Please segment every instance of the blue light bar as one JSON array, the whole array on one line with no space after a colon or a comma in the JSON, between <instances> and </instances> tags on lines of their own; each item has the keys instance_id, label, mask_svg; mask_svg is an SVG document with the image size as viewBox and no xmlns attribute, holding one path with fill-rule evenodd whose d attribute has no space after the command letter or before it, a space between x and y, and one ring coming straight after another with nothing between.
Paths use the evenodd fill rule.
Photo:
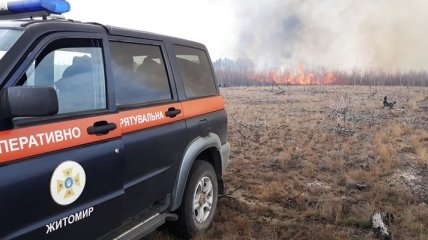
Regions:
<instances>
[{"instance_id":1,"label":"blue light bar","mask_svg":"<svg viewBox=\"0 0 428 240\"><path fill-rule=\"evenodd\" d=\"M18 1L12 1L5 4L7 8L1 10L6 10L12 13L24 13L44 11L55 14L61 14L70 11L70 4L65 0L22 0Z\"/></svg>"}]
</instances>

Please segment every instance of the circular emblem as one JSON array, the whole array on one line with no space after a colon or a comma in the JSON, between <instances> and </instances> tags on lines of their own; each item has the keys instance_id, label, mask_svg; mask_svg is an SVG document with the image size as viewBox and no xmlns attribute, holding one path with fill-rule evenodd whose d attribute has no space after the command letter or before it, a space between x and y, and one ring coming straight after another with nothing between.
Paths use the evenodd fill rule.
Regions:
<instances>
[{"instance_id":1,"label":"circular emblem","mask_svg":"<svg viewBox=\"0 0 428 240\"><path fill-rule=\"evenodd\" d=\"M62 205L68 205L72 203L77 200L83 191L85 186L86 180L86 175L84 170L80 164L76 162L72 161L66 161L57 166L57 167L53 173L50 184L50 189L51 195L53 199L57 204Z\"/></svg>"}]
</instances>

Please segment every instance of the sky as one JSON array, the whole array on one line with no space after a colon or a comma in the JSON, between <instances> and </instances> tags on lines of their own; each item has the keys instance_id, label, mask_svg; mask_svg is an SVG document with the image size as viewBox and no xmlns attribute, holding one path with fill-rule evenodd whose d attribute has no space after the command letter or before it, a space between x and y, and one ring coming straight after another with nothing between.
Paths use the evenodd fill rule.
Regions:
<instances>
[{"instance_id":1,"label":"sky","mask_svg":"<svg viewBox=\"0 0 428 240\"><path fill-rule=\"evenodd\" d=\"M93 21L105 24L143 30L193 40L205 44L210 52L212 60L225 57L233 59L249 59L259 68L273 68L285 70L301 65L312 68L323 68L331 70L379 70L390 72L428 69L428 13L428 1L424 0L255 0L157 0L149 1L137 0L101 1L79 0L68 0L71 4L71 12L64 15L68 18L85 21Z\"/></svg>"},{"instance_id":2,"label":"sky","mask_svg":"<svg viewBox=\"0 0 428 240\"><path fill-rule=\"evenodd\" d=\"M143 0L96 1L86 0L67 0L71 5L71 11L63 15L68 18L84 21L98 22L103 24L142 30L191 40L203 43L207 46L212 59L217 59L221 57L233 57L233 42L236 41L236 31L234 27L235 19L230 1L226 0L153 0L149 1Z\"/></svg>"}]
</instances>

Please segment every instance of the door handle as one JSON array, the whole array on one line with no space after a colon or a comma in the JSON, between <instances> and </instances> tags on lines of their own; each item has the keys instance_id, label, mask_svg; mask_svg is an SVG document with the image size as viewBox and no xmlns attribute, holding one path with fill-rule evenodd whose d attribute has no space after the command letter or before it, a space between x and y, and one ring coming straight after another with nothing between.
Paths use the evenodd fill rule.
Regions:
<instances>
[{"instance_id":1,"label":"door handle","mask_svg":"<svg viewBox=\"0 0 428 240\"><path fill-rule=\"evenodd\" d=\"M87 133L90 134L94 134L98 136L100 135L104 135L113 130L117 128L117 125L114 123L109 123L106 121L99 121L92 124L94 125L87 128Z\"/></svg>"},{"instance_id":2,"label":"door handle","mask_svg":"<svg viewBox=\"0 0 428 240\"><path fill-rule=\"evenodd\" d=\"M177 115L181 113L181 110L179 109L174 108L176 107L172 107L167 109L169 110L165 112L165 115L168 117L173 118L177 116Z\"/></svg>"}]
</instances>

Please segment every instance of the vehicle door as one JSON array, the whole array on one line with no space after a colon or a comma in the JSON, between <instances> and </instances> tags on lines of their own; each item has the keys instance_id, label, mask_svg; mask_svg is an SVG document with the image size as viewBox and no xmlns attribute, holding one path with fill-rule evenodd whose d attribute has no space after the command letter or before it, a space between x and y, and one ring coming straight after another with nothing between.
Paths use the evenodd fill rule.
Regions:
<instances>
[{"instance_id":1,"label":"vehicle door","mask_svg":"<svg viewBox=\"0 0 428 240\"><path fill-rule=\"evenodd\" d=\"M186 114L186 122L188 131L189 139L194 139L200 136L204 136L210 132L216 134L224 144L226 142L227 124L227 116L224 107L224 102L223 97L219 95L219 90L216 83L214 72L212 68L210 59L207 53L206 49L192 47L175 44L173 46L175 57L174 59L180 73L181 83L181 89L180 93L185 95L181 97L188 99L182 103Z\"/></svg>"},{"instance_id":2,"label":"vehicle door","mask_svg":"<svg viewBox=\"0 0 428 240\"><path fill-rule=\"evenodd\" d=\"M108 82L108 56L103 46L108 45L106 38L103 34L57 33L46 36L32 48L28 50L28 56L22 59L22 63L7 83L6 87L17 86L44 86L55 88L58 97L59 113L51 117L13 118L11 127L0 131L0 239L24 238L29 239L93 239L119 226L122 222L121 214L122 178L122 154L123 146L118 116L115 112L114 99L107 89L113 89Z\"/></svg>"},{"instance_id":3,"label":"vehicle door","mask_svg":"<svg viewBox=\"0 0 428 240\"><path fill-rule=\"evenodd\" d=\"M181 111L182 107L178 100L175 85L171 74L169 62L166 57L165 49L162 42L112 36L110 44L113 74L115 78L116 96L116 103L120 117L120 126L125 146L124 170L125 208L125 214L129 216L147 208L155 203L165 203L173 189L174 182L183 153L186 136L186 128Z\"/></svg>"}]
</instances>

